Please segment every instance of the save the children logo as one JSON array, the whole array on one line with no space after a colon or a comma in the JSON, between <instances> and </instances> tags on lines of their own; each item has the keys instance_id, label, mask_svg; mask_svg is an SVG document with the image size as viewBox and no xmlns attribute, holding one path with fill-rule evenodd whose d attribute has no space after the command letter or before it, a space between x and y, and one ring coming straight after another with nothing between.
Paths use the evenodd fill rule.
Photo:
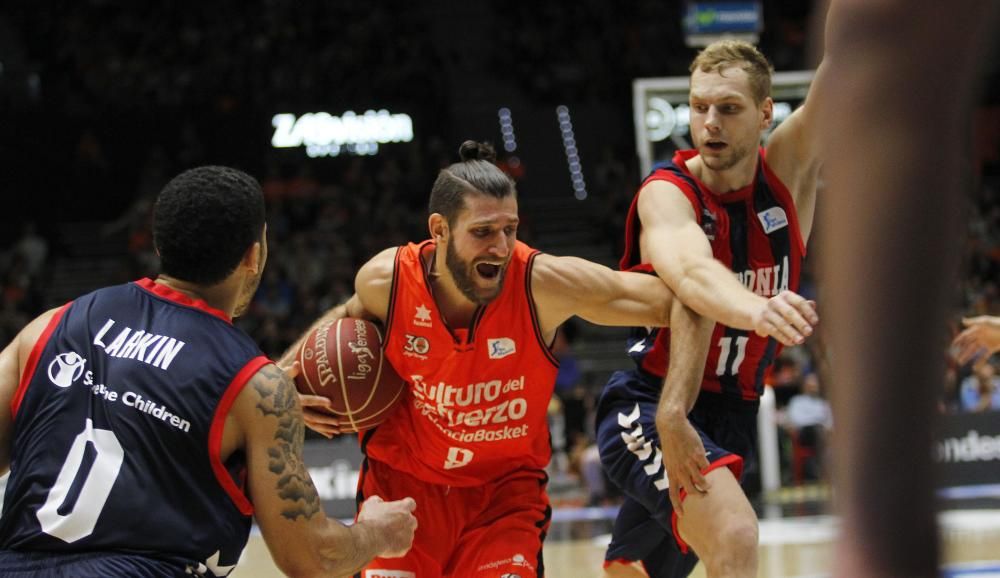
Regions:
<instances>
[{"instance_id":1,"label":"save the children logo","mask_svg":"<svg viewBox=\"0 0 1000 578\"><path fill-rule=\"evenodd\" d=\"M67 388L80 378L83 373L86 361L77 352L72 352L58 354L49 365L47 373L49 378L52 383L61 388Z\"/></svg>"}]
</instances>

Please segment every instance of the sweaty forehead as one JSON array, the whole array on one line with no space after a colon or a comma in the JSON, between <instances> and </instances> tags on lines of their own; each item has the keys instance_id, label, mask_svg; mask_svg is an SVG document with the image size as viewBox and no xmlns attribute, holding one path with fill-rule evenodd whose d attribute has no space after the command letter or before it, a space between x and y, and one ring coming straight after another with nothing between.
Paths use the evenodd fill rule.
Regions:
<instances>
[{"instance_id":1,"label":"sweaty forehead","mask_svg":"<svg viewBox=\"0 0 1000 578\"><path fill-rule=\"evenodd\" d=\"M465 196L465 208L458 214L459 221L465 224L505 224L518 222L518 207L516 195L509 195L503 198L496 198L491 195L479 194L470 194Z\"/></svg>"},{"instance_id":2,"label":"sweaty forehead","mask_svg":"<svg viewBox=\"0 0 1000 578\"><path fill-rule=\"evenodd\" d=\"M709 100L731 98L747 100L751 98L751 90L747 73L740 68L734 66L717 71L706 72L699 69L692 73L691 78L690 98L694 100Z\"/></svg>"}]
</instances>

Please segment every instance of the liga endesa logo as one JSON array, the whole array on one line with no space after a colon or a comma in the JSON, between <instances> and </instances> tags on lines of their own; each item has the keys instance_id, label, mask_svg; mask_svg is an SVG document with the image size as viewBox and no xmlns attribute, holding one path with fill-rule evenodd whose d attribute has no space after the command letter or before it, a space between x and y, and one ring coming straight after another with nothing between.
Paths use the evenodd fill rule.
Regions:
<instances>
[{"instance_id":1,"label":"liga endesa logo","mask_svg":"<svg viewBox=\"0 0 1000 578\"><path fill-rule=\"evenodd\" d=\"M992 436L988 434L981 434L975 429L968 431L963 437L952 437L939 441L937 445L937 461L947 463L960 463L1000 461L1000 435Z\"/></svg>"}]
</instances>

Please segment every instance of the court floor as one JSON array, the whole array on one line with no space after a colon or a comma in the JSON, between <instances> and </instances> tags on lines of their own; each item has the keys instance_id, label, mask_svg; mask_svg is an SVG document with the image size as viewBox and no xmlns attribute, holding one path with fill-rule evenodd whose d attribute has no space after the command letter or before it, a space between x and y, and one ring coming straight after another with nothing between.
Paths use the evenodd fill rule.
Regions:
<instances>
[{"instance_id":1,"label":"court floor","mask_svg":"<svg viewBox=\"0 0 1000 578\"><path fill-rule=\"evenodd\" d=\"M760 525L760 578L819 578L830 575L832 564L832 545L838 526L836 518L828 515L810 515L762 519ZM949 578L1000 578L1000 509L947 510L940 515L945 566L941 575ZM545 546L546 577L551 578L600 578L604 547L608 540L606 516L599 512L580 509L556 511L550 539ZM281 575L274 566L261 538L254 534L240 564L231 576L235 578L269 578ZM704 570L699 566L691 576L695 578L704 578Z\"/></svg>"}]
</instances>

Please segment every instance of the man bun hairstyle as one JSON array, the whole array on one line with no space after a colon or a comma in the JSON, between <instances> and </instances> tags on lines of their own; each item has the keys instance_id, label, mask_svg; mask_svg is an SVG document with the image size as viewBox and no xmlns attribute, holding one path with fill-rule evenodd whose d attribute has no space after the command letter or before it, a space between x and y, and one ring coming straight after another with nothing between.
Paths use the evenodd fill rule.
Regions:
<instances>
[{"instance_id":1,"label":"man bun hairstyle","mask_svg":"<svg viewBox=\"0 0 1000 578\"><path fill-rule=\"evenodd\" d=\"M461 162L455 163L440 171L431 191L429 206L429 212L442 214L451 225L458 213L464 207L464 198L466 194L473 193L490 195L499 199L516 194L515 184L511 178L494 164L496 154L492 144L467 140L460 145L459 152Z\"/></svg>"},{"instance_id":2,"label":"man bun hairstyle","mask_svg":"<svg viewBox=\"0 0 1000 578\"><path fill-rule=\"evenodd\" d=\"M154 242L160 257L160 269L162 273L183 281L209 286L220 283L235 270L245 253L255 242L262 241L265 216L263 193L257 180L240 170L221 166L205 166L185 171L169 181L159 194L154 206L153 221Z\"/></svg>"},{"instance_id":3,"label":"man bun hairstyle","mask_svg":"<svg viewBox=\"0 0 1000 578\"><path fill-rule=\"evenodd\" d=\"M477 160L482 160L490 162L494 162L496 158L495 150L490 143L482 143L470 140L462 142L459 150L459 154L462 161Z\"/></svg>"},{"instance_id":4,"label":"man bun hairstyle","mask_svg":"<svg viewBox=\"0 0 1000 578\"><path fill-rule=\"evenodd\" d=\"M754 45L742 40L728 39L721 39L710 44L700 51L692 62L689 69L692 74L697 70L707 73L718 73L724 76L723 71L731 67L738 67L747 73L754 100L759 106L771 93L772 76L774 72L773 67L767 59Z\"/></svg>"}]
</instances>

